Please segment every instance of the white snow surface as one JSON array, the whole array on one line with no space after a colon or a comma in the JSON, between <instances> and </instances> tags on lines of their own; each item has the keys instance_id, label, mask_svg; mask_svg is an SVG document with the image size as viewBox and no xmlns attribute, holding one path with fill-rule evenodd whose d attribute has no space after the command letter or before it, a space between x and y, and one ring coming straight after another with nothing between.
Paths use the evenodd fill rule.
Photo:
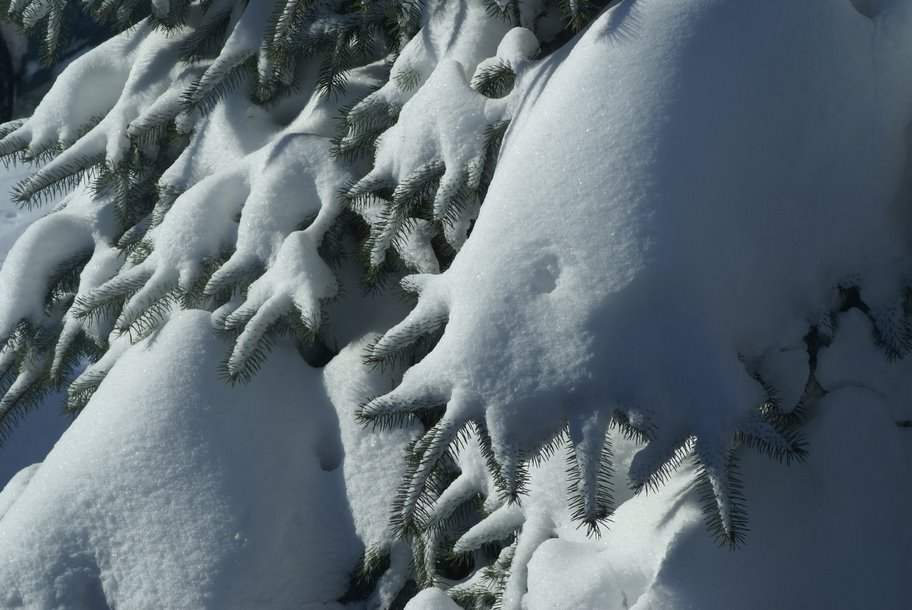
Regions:
<instances>
[{"instance_id":1,"label":"white snow surface","mask_svg":"<svg viewBox=\"0 0 912 610\"><path fill-rule=\"evenodd\" d=\"M507 469L554 436L566 422L585 427L595 414L630 409L652 427L650 444L629 461L630 478L640 485L667 460L678 439L695 436L701 462L712 469L768 394L752 375L760 373L791 411L808 381L804 337L837 302L839 286L857 285L875 320L892 317L902 306L908 281L909 157L905 133L912 119L912 80L903 69L912 53L912 8L903 1L857 7L848 2L736 3L708 0L674 5L656 0L623 2L597 20L581 38L520 76L521 97L491 187L471 237L446 273L408 278L421 297L412 313L377 343L380 347L446 316L446 331L431 354L407 372L401 386L365 407L371 417L446 401L450 426L483 419L491 433L497 458ZM836 456L849 440L820 439L857 409L868 419L858 441L863 463L885 481L907 481L906 434L871 396L838 393L820 402L821 418L808 433L813 459L795 482L767 483L754 455L746 467L748 514L763 513L747 540L751 550L731 561L713 554L693 492L652 504L643 517L624 520L641 502L619 508L611 530L630 537L615 557L608 542L605 561L620 568L583 571L559 551L531 563L528 584L514 559L504 607L626 607L641 596L643 608L777 606L762 578L741 587L714 587L693 575L724 566L733 583L788 554L790 538L778 508L786 499L810 541L793 552L814 562L820 540L857 519L847 497L831 496L822 505L838 504L833 520L809 525L818 497L798 490L840 479ZM899 574L908 567L907 530L887 491L873 501L881 522L862 526L882 558L868 567L899 607L908 603L909 589ZM853 570L832 549L810 581L803 574L784 581L796 606L860 602L865 593L848 581ZM831 577L846 585L815 594ZM773 536L777 554L761 548ZM570 573L576 576L571 593L564 589ZM599 582L597 592L586 591L586 582ZM837 390L841 382L827 380L826 389ZM665 535L661 522L675 524Z\"/></svg>"},{"instance_id":2,"label":"white snow surface","mask_svg":"<svg viewBox=\"0 0 912 610\"><path fill-rule=\"evenodd\" d=\"M495 177L470 240L445 274L421 278L421 296L435 316L449 312L447 331L432 354L407 372L403 384L384 399L387 404L449 402L448 413L455 420L484 417L502 459L536 449L568 420L623 405L646 413L664 442L688 433L723 447L766 396L741 360L774 360L798 346L819 313L831 306L837 285L854 277L872 309L897 307L908 271L907 214L896 205L908 159L903 128L912 116L912 79L900 71L912 51L912 19L906 2L892 2L872 21L847 2L743 3L703 0L680 5L654 0L621 3L596 21L578 42L559 51L523 76L524 97L507 137ZM427 316L421 305L395 332Z\"/></svg>"},{"instance_id":3,"label":"white snow surface","mask_svg":"<svg viewBox=\"0 0 912 610\"><path fill-rule=\"evenodd\" d=\"M207 313L191 312L177 315L151 340L132 349L121 359L87 407L24 487L12 484L0 497L0 506L18 494L0 522L0 604L5 608L64 609L111 607L126 608L317 608L341 596L360 549L348 507L340 467L343 455L336 415L322 388L321 375L293 357L274 357L249 386L231 388L216 376L216 365L227 346L214 335Z\"/></svg>"},{"instance_id":4,"label":"white snow surface","mask_svg":"<svg viewBox=\"0 0 912 610\"><path fill-rule=\"evenodd\" d=\"M19 208L10 201L10 194L15 184L28 176L32 170L28 165L12 165L0 168L0 257L4 259L20 235L37 219L45 214L47 210L40 208Z\"/></svg>"},{"instance_id":5,"label":"white snow surface","mask_svg":"<svg viewBox=\"0 0 912 610\"><path fill-rule=\"evenodd\" d=\"M373 395L375 407L448 403L446 421L484 420L503 464L525 457L570 421L584 441L605 428L612 410L631 410L656 431L646 450L615 442L617 512L601 540L587 539L567 510L565 464L556 458L532 469L529 494L519 507L487 502L491 513L459 541L469 549L522 525L504 601L506 608L720 608L912 606L912 512L910 427L908 361L887 362L871 339L871 322L856 310L842 314L834 343L820 352L817 376L825 396L811 406L807 463L787 467L741 450L751 530L746 547L734 553L718 550L705 532L691 467L684 467L654 495L625 493L626 474L639 481L668 443L688 434L722 452L766 396L752 375L759 372L791 409L803 391L809 370L802 338L837 301L839 285L854 284L877 317L901 307L909 277L910 171L907 130L912 120L912 4L906 0L767 2L629 0L604 13L577 41L521 71L510 99L488 103L467 86L473 70L493 53L524 62L535 46L524 30L444 31L431 27L401 54L393 73L415 70L424 86L413 95L388 86L377 93L402 106L401 123L380 140L377 177L406 179L427 156L438 156L454 170L478 161L477 131L491 121L512 117L496 175L471 235L447 272L409 277L420 302L378 345L413 326L448 317L441 343L392 390L394 376L360 362L368 337L392 312L372 305L346 312L341 351L322 372L311 368L281 341L249 385L228 386L216 371L230 345L218 336L209 312L179 312L137 346L122 338L99 366L113 366L92 400L42 463L20 471L0 493L0 607L39 610L113 608L335 608L364 546L392 552L390 582L405 578L410 557L388 536L389 505L405 470L401 452L418 427L379 432L361 428L355 413ZM234 97L197 122L191 145L162 181L184 193L153 237L161 236L144 272L169 274L157 288L190 283L194 265L236 242L235 267L269 266L247 296L262 315L291 309L310 313L342 283L313 253L337 210L329 201L345 177L306 160L325 156L327 133L306 119L326 111L312 101L297 122L281 125ZM173 84L188 76L167 70L175 48L139 27L77 63L21 134L38 146L68 140L97 110L111 115L83 145L114 159L123 152L115 136L148 105L175 103ZM114 263L83 190L68 207L30 226L0 273L6 292L0 296L0 328L6 331L41 305L43 285L23 270L46 276L65 253L83 246L97 253L83 277L106 281ZM219 69L254 54L267 3L238 24ZM476 447L460 455L462 489L493 497ZM434 588L412 599L409 608L452 608L449 598ZM280 194L271 172L280 169L306 181ZM99 70L108 70L102 88L74 105L60 101L93 86ZM165 86L144 90L141 76L151 69ZM113 48L150 65L133 72ZM484 17L475 5L461 26ZM446 116L428 112L447 100ZM381 591L367 605L390 602ZM312 214L313 229L296 230Z\"/></svg>"},{"instance_id":6,"label":"white snow surface","mask_svg":"<svg viewBox=\"0 0 912 610\"><path fill-rule=\"evenodd\" d=\"M597 544L581 541L568 530L537 548L529 566L529 590L522 602L529 609L586 608L606 610L635 609L809 608L910 607L912 595L906 576L912 568L912 530L906 517L912 507L912 496L908 485L912 456L908 429L896 427L885 399L869 389L850 384L819 401L816 417L806 428L811 454L800 466L771 465L766 457L746 452L742 465L751 519L749 544L733 552L718 549L704 530L703 517L696 502L690 469L684 469L654 495L640 495L619 506L609 531Z\"/></svg>"},{"instance_id":7,"label":"white snow surface","mask_svg":"<svg viewBox=\"0 0 912 610\"><path fill-rule=\"evenodd\" d=\"M342 442L345 449L344 469L348 497L353 509L353 516L358 535L367 547L387 545L389 510L405 470L402 458L406 445L416 432L418 425L387 431L368 430L355 419L358 408L365 400L383 390L391 381L390 376L376 369L372 370L360 361L366 338L348 345L324 370L324 379L326 391L337 410Z\"/></svg>"}]
</instances>

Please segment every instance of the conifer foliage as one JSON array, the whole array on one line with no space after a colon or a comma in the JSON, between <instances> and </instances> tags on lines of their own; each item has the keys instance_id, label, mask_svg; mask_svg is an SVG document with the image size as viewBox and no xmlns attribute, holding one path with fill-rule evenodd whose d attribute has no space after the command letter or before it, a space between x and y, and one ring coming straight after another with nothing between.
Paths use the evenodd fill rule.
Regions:
<instances>
[{"instance_id":1,"label":"conifer foliage","mask_svg":"<svg viewBox=\"0 0 912 610\"><path fill-rule=\"evenodd\" d=\"M526 566L537 546L554 534L554 526L534 507L535 487L555 478L566 488L565 509L586 535L599 536L610 524L616 483L625 481L637 492L655 490L687 459L693 460L708 528L721 546L736 547L746 541L748 509L737 464L745 445L784 462L801 461L806 452L800 428L819 389L814 378L817 350L832 338L838 311L857 307L870 318L873 336L889 358L902 358L912 347L912 314L908 286L871 299L854 277L833 288L818 317L804 325L801 349L731 354L738 388L753 401L716 430L694 415L666 416L666 410L616 399L534 420L536 435L512 434L509 424L532 396L496 402L498 389L478 393L472 371L442 379L439 370L457 370L464 351L446 338L475 319L453 296L465 271L456 268L460 252L467 248L497 170L501 150L533 70L591 23L611 3L594 1L408 0L84 0L82 8L121 32L68 66L32 117L0 125L0 157L34 168L12 196L21 206L56 205L23 235L0 270L0 281L17 292L0 300L0 437L10 435L16 422L53 389L67 388L67 411L78 415L123 353L155 333L176 309L207 309L215 326L233 339L220 371L228 383L250 381L278 341L292 341L308 366L320 367L343 349L353 301L393 300L401 286L411 306L405 319L371 341L363 351L364 365L391 371L398 384L384 395L364 397L357 418L370 430L412 426L416 432L403 457L405 475L390 511L389 536L367 547L342 603L397 607L418 590L439 585L463 608L515 607L525 588ZM41 41L45 57L53 60L66 37L65 0L0 0L4 16ZM644 443L627 473L616 472L611 446L622 437ZM528 328L533 351L558 332ZM363 293L345 293L344 276L360 274ZM535 286L555 281L536 275Z\"/></svg>"}]
</instances>

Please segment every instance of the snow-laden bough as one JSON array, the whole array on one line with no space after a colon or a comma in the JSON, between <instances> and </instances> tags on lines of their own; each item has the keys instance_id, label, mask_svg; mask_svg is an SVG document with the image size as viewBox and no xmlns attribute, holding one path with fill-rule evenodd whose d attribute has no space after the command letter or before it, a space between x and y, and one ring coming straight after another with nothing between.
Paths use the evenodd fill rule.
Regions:
<instances>
[{"instance_id":1,"label":"snow-laden bough","mask_svg":"<svg viewBox=\"0 0 912 610\"><path fill-rule=\"evenodd\" d=\"M442 417L415 443L413 475L406 483L407 511L424 492L433 466L468 425L477 430L502 495L518 501L528 462L564 434L574 447L579 519L595 527L608 517L601 467L605 460L607 431L613 423L648 440L631 465L629 479L637 490L656 484L689 453L698 461L710 526L723 544L741 543L746 529L734 450L743 443L782 459L801 459L804 449L793 424L813 366L813 344L832 336L834 311L855 305L868 315L874 335L889 357L903 356L910 349L909 150L904 136L912 118L912 80L907 69L912 50L912 6L905 2L736 3L708 0L674 5L658 0L628 0L602 15L577 42L554 54L516 82L522 96L483 207L469 239L444 274L411 276L402 283L419 297L412 314L376 341L365 357L375 362L404 353L411 342L444 328L436 348L407 371L399 387L363 405L362 420L381 424L445 406Z\"/></svg>"}]
</instances>

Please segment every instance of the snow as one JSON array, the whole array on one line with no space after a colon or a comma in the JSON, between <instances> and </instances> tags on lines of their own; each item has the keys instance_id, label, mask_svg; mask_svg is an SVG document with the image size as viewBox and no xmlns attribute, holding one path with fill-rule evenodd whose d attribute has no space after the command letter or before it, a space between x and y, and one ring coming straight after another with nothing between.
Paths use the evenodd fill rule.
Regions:
<instances>
[{"instance_id":1,"label":"snow","mask_svg":"<svg viewBox=\"0 0 912 610\"><path fill-rule=\"evenodd\" d=\"M892 168L902 134L880 129L882 110L869 67L874 58L841 41L868 39L871 25L848 7L837 6L822 20L819 6L795 9L787 21L773 5L736 9L705 1L684 8L642 1L633 5L639 29L637 39L612 44L612 14L599 20L572 50L550 58L538 69L549 79L538 99L516 119L475 232L449 272L428 281L422 295L449 294L449 325L437 350L408 373L401 393L424 394L443 377L462 401L452 409L474 417L482 399L494 434L503 438L521 416L529 436L515 441L531 448L544 440L553 423L532 421L588 412L596 404L631 402L656 412L657 422L682 418L699 427L737 421L763 397L736 357L799 344L817 307L825 306L839 271L870 260L860 274L899 260L904 249L890 205L900 181L897 171L883 176L883 166ZM771 35L781 42L772 54L760 42ZM809 42L802 32L813 20L818 36ZM713 79L684 81L681 74L711 74ZM588 159L600 158L598 175L592 176ZM736 39L728 35L723 23L742 32ZM856 150L871 148L873 153L860 159ZM664 372L660 381L648 377L655 369ZM732 167L751 168L737 174L723 170ZM553 205L558 200L574 202L573 207ZM597 61L610 50L612 62ZM687 152L699 144L701 155ZM777 86L757 76L767 74Z\"/></svg>"},{"instance_id":2,"label":"snow","mask_svg":"<svg viewBox=\"0 0 912 610\"><path fill-rule=\"evenodd\" d=\"M47 291L47 278L51 276L69 259L77 255L92 251L95 246L91 227L80 215L72 214L68 210L44 217L28 226L7 255L7 262L0 271L0 286L15 287L15 291L8 289L0 298L0 336L9 337L21 319L34 319L35 312L41 312Z\"/></svg>"},{"instance_id":3,"label":"snow","mask_svg":"<svg viewBox=\"0 0 912 610\"><path fill-rule=\"evenodd\" d=\"M391 79L355 106L348 117L393 121L378 139L373 163L331 160L332 118L341 106L367 94L382 61L353 72L349 97L334 100L306 87L273 107L253 105L243 92L209 100L224 74L257 56L260 74L274 74L261 46L274 2L236 4L222 53L191 68L175 67L182 35L167 36L144 22L72 63L35 114L2 143L35 151L74 141L83 124L101 121L29 183L37 189L78 156L117 163L138 134L162 117L175 121L189 145L157 182L166 196L144 220L145 258L124 256L112 245L119 233L110 202L83 182L52 215L12 215L0 229L0 247L15 240L0 274L0 335L7 336L22 319L64 328L54 359L81 329L108 349L74 384L101 383L87 406L42 462L22 469L0 493L0 606L11 608L340 608L360 558L389 559L357 607L390 607L412 580L421 588L408 608L446 608L475 591L497 595L505 608L912 607L912 487L909 322L912 83L912 5L904 0L765 2L627 0L606 11L584 33L538 62L538 20L554 19L541 2L522 3L516 23L490 19L481 3L429 2L418 33L390 63ZM401 281L411 303L361 293L356 262L330 265L319 253L346 203L370 226L368 265L380 268L391 250L416 273ZM48 280L73 253L90 255L72 309L54 320L43 308ZM503 579L479 570L462 579L418 574L439 548L510 567ZM330 361L321 369L308 365L308 346L269 334L290 319L321 340ZM511 91L494 100L477 91L478 75L502 65L516 77ZM478 199L492 131L510 122L482 207ZM417 192L435 188L428 217L407 216ZM448 269L439 263L437 230L457 253ZM801 440L770 414L785 419L806 413ZM184 311L174 295L201 286L203 296ZM445 414L425 429L414 416L440 405ZM468 504L475 511L454 532L446 529ZM114 321L105 308L114 296L127 302ZM15 451L17 470L44 454ZM365 135L349 124L340 147ZM863 305L843 311L847 293Z\"/></svg>"},{"instance_id":4,"label":"snow","mask_svg":"<svg viewBox=\"0 0 912 610\"><path fill-rule=\"evenodd\" d=\"M406 607L409 610L455 610L459 608L441 589L431 588L422 591L409 602Z\"/></svg>"},{"instance_id":5,"label":"snow","mask_svg":"<svg viewBox=\"0 0 912 610\"><path fill-rule=\"evenodd\" d=\"M533 33L523 28L507 29L505 24L492 21L480 7L441 3L433 12L421 34L411 40L392 66L390 81L353 108L353 117L379 107L400 109L398 121L378 138L373 169L349 189L347 196L367 222L380 227L372 239L369 264L379 267L391 247L414 269L426 273L439 273L426 220L419 220L402 236L404 221L396 214L377 210L372 195L381 188L394 187L392 206L402 206L435 177L441 181L433 205L433 220L444 224L446 240L456 250L465 242L470 223L477 215L477 202L461 203L463 191L477 189L484 170L487 141L483 134L509 117L508 101L487 100L469 85L474 76L494 62L507 61L517 69L539 48ZM452 12L466 12L458 31L449 27Z\"/></svg>"},{"instance_id":6,"label":"snow","mask_svg":"<svg viewBox=\"0 0 912 610\"><path fill-rule=\"evenodd\" d=\"M390 505L405 469L400 457L417 430L417 426L391 430L373 431L365 428L355 419L358 406L369 397L375 395L389 384L391 376L362 364L361 355L366 339L348 345L324 370L325 389L337 411L343 445L346 449L343 467L346 481L345 485L359 537L367 547L386 545Z\"/></svg>"},{"instance_id":7,"label":"snow","mask_svg":"<svg viewBox=\"0 0 912 610\"><path fill-rule=\"evenodd\" d=\"M696 451L712 485L724 532L735 532L728 453L738 429L772 440L776 432L757 423L756 409L768 396L746 361L783 386L770 388L795 406L808 379L780 372L804 353L803 339L821 314L834 306L837 286L855 281L876 325L900 308L908 275L907 218L896 208L908 163L903 130L912 117L909 78L883 80L909 52L908 12L897 2L873 23L847 3L809 3L790 8L787 20L775 2L751 6L709 1L677 6L647 1L625 3L600 18L578 42L552 55L519 79L524 95L507 137L494 179L472 235L446 273L421 277L419 306L377 344L382 347L446 316L445 334L430 355L407 371L401 386L364 407L370 418L446 401L448 425L458 429L467 421L483 421L489 429L499 463L508 470L563 428L616 409L644 414L652 431L649 445L632 459L630 479L639 486L658 476L676 448L689 437L696 437ZM751 504L783 494L746 490ZM722 596L693 607L724 607L732 601ZM888 326L874 327L883 337L899 332ZM519 606L507 589L506 607ZM679 607L667 596L658 607ZM884 516L896 527L899 512Z\"/></svg>"},{"instance_id":8,"label":"snow","mask_svg":"<svg viewBox=\"0 0 912 610\"><path fill-rule=\"evenodd\" d=\"M751 518L749 543L734 552L716 550L704 530L703 518L696 503L691 470L683 470L654 495L640 495L618 506L611 528L600 541L580 543L568 531L538 547L530 563L529 591L523 602L530 608L676 608L861 607L882 604L892 607L907 607L912 594L903 576L912 566L909 542L912 531L903 515L909 510L910 489L896 482L907 480L912 464L907 430L896 426L883 399L868 389L850 385L820 400L817 415L807 426L810 455L800 466L771 465L760 455L744 453L742 467Z\"/></svg>"},{"instance_id":9,"label":"snow","mask_svg":"<svg viewBox=\"0 0 912 610\"><path fill-rule=\"evenodd\" d=\"M0 214L0 259L4 260L15 242L19 237L30 225L33 221L45 214L46 210L36 208L30 209L24 209L14 205L9 201L9 196L15 184L28 176L32 170L27 164L0 168L0 200L3 204Z\"/></svg>"},{"instance_id":10,"label":"snow","mask_svg":"<svg viewBox=\"0 0 912 610\"><path fill-rule=\"evenodd\" d=\"M220 285L230 285L245 277L254 277L265 268L269 270L253 282L243 304L230 303L215 313L228 328L244 327L228 365L232 374L244 369L266 328L284 315L297 316L308 329L317 329L322 321L321 304L337 295L337 278L319 255L320 244L339 214L336 195L348 178L347 174L334 168L328 157L328 138L310 134L306 128L308 116L302 112L303 121L295 121L268 146L245 159L247 184L238 189L226 184L232 192L221 199L243 205L237 232L235 253L207 282L207 291L214 294ZM196 227L197 224L170 213L158 232L168 240L175 231L167 225L174 217L181 226ZM211 198L204 193L197 201L205 209ZM241 200L237 195L247 189L246 200ZM221 214L221 220L234 218L233 214ZM189 260L200 260L191 254ZM216 174L211 180L221 180Z\"/></svg>"},{"instance_id":11,"label":"snow","mask_svg":"<svg viewBox=\"0 0 912 610\"><path fill-rule=\"evenodd\" d=\"M144 123L157 117L142 113L149 108L171 119L177 111L175 89L185 86L199 70L183 67L176 61L180 41L155 30L144 21L79 57L62 73L31 117L3 140L5 154L27 148L30 157L40 157L61 146L66 148L37 171L21 186L20 200L31 202L43 190L59 182L61 174L69 175L105 160L115 166L122 162L131 141L125 135L132 121Z\"/></svg>"},{"instance_id":12,"label":"snow","mask_svg":"<svg viewBox=\"0 0 912 610\"><path fill-rule=\"evenodd\" d=\"M294 358L273 358L251 385L233 388L218 379L215 365L226 350L202 311L176 315L157 336L124 354L89 405L34 474L0 522L1 604L8 608L91 608L101 604L129 608L257 608L321 607L342 595L360 549L348 508L341 468L343 455L336 416L322 388L321 375ZM307 548L321 548L320 553L300 553Z\"/></svg>"},{"instance_id":13,"label":"snow","mask_svg":"<svg viewBox=\"0 0 912 610\"><path fill-rule=\"evenodd\" d=\"M813 449L804 467L759 473L763 465L755 459L745 460L744 473L749 488L765 489L753 504L752 534L760 543L747 546L744 553L709 556L700 530L680 534L676 545L667 554L647 594L636 607L766 607L777 598L795 606L856 607L881 603L902 608L912 603L912 593L904 579L912 564L909 543L912 531L904 521L910 507L909 487L895 485L909 477L908 433L896 427L880 397L856 387L835 392L821 401L819 418L808 425L808 439ZM739 575L756 573L762 570L763 579L742 579ZM739 586L705 586L710 579ZM813 565L813 575L801 574L800 566ZM858 485L864 486L864 499L858 498ZM769 591L769 582L776 582L775 591ZM809 586L809 579L819 586Z\"/></svg>"},{"instance_id":14,"label":"snow","mask_svg":"<svg viewBox=\"0 0 912 610\"><path fill-rule=\"evenodd\" d=\"M44 403L19 424L15 433L4 441L0 454L0 486L11 485L25 486L33 469L26 468L42 460L69 424L69 419L58 413L63 398L58 394L54 394L45 399ZM39 218L45 214L45 209L22 209L9 202L8 195L15 184L27 176L31 168L21 165L0 169L0 202L6 203L0 209L0 260L5 259L16 240ZM19 293L11 291L6 293L12 296ZM6 513L6 508L0 508L0 513ZM17 482L10 481L15 477Z\"/></svg>"}]
</instances>

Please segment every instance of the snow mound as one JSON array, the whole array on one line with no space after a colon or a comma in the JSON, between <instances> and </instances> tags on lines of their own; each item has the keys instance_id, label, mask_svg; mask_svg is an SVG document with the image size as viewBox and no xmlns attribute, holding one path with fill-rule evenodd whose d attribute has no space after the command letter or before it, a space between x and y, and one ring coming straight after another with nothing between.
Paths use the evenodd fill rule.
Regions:
<instances>
[{"instance_id":1,"label":"snow mound","mask_svg":"<svg viewBox=\"0 0 912 610\"><path fill-rule=\"evenodd\" d=\"M251 385L232 389L214 374L226 345L216 338L205 312L189 312L173 317L164 329L123 356L80 416L36 471L19 475L28 485L11 484L0 497L0 506L12 502L0 521L0 604L5 608L62 609L111 607L134 608L317 608L342 596L360 549L347 501L340 467L343 455L336 416L323 391L321 376L294 357L273 358ZM301 552L318 547L321 553Z\"/></svg>"},{"instance_id":2,"label":"snow mound","mask_svg":"<svg viewBox=\"0 0 912 610\"><path fill-rule=\"evenodd\" d=\"M746 527L733 449L746 443L783 460L803 457L803 443L788 423L807 380L780 375L805 349L805 337L825 334L846 290L855 289L865 304L876 338L888 355L904 355L912 345L912 330L904 304L909 287L908 202L900 197L909 154L902 134L912 118L912 80L899 67L912 50L910 9L902 2L889 2L873 21L846 2L809 2L785 9L780 3L744 4L707 0L674 6L655 0L622 3L598 19L580 40L546 59L528 74L520 109L508 132L496 175L471 237L444 274L407 277L405 285L420 295L415 310L377 342L389 354L446 322L434 351L408 371L399 387L364 406L362 418L378 422L446 403L445 415L420 441L422 468L428 471L470 422L487 433L504 495L516 497L525 484L526 462L566 430L575 448L581 521L603 523L610 508L600 495L606 432L613 421L638 431L650 442L633 459L628 473L635 489L656 485L690 452L696 454L712 529L724 544L741 543ZM426 477L417 476L414 493L423 493Z\"/></svg>"}]
</instances>

